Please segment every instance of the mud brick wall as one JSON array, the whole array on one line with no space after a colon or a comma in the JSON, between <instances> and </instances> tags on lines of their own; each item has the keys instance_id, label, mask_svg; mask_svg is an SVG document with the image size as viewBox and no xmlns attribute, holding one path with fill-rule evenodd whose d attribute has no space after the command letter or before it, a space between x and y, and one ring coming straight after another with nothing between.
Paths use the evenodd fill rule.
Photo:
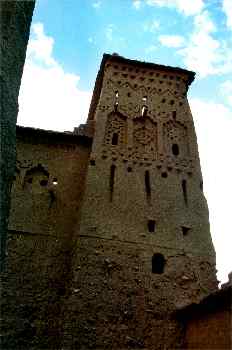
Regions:
<instances>
[{"instance_id":1,"label":"mud brick wall","mask_svg":"<svg viewBox=\"0 0 232 350\"><path fill-rule=\"evenodd\" d=\"M12 193L11 211L9 226L8 252L5 271L2 275L2 292L1 317L3 322L2 335L2 349L9 349L59 349L62 321L60 315L70 271L70 261L72 254L73 227L77 225L85 181L86 168L91 145L90 139L84 136L67 135L60 133L54 133L26 128L18 128L17 157L17 164Z\"/></svg>"},{"instance_id":2,"label":"mud brick wall","mask_svg":"<svg viewBox=\"0 0 232 350\"><path fill-rule=\"evenodd\" d=\"M212 350L228 350L232 348L232 287L228 286L211 295L206 298L198 305L192 305L184 310L182 310L182 321L185 325L184 346L185 349Z\"/></svg>"},{"instance_id":3,"label":"mud brick wall","mask_svg":"<svg viewBox=\"0 0 232 350\"><path fill-rule=\"evenodd\" d=\"M207 205L202 186L202 178L193 121L187 98L188 87L194 77L194 73L183 70L133 61L117 56L105 55L97 78L89 115L89 121L95 120L95 131L88 169L80 223L74 232L77 239L74 251L70 287L63 307L64 313L63 348L67 350L72 349L181 349L181 329L172 317L173 313L176 309L198 301L217 288L215 265L215 254L210 234Z\"/></svg>"}]
</instances>

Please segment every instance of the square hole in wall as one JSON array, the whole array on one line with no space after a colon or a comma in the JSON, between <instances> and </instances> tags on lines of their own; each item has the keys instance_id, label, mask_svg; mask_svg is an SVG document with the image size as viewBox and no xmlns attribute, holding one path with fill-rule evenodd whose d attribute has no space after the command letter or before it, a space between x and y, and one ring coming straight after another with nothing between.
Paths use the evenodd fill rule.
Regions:
<instances>
[{"instance_id":1,"label":"square hole in wall","mask_svg":"<svg viewBox=\"0 0 232 350\"><path fill-rule=\"evenodd\" d=\"M183 226L181 227L182 229L183 236L187 236L189 234L190 228L190 227Z\"/></svg>"}]
</instances>

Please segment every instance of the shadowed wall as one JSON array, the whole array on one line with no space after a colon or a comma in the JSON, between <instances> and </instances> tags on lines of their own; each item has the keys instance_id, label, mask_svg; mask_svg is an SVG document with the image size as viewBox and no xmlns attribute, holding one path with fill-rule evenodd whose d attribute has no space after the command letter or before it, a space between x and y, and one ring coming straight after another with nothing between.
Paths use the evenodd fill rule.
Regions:
<instances>
[{"instance_id":1,"label":"shadowed wall","mask_svg":"<svg viewBox=\"0 0 232 350\"><path fill-rule=\"evenodd\" d=\"M30 27L35 1L0 1L0 142L1 146L0 153L0 266L3 270L6 245L8 219L10 203L10 192L15 169L15 163L16 159L15 155L16 139L15 130L18 111L18 96L25 58Z\"/></svg>"}]
</instances>

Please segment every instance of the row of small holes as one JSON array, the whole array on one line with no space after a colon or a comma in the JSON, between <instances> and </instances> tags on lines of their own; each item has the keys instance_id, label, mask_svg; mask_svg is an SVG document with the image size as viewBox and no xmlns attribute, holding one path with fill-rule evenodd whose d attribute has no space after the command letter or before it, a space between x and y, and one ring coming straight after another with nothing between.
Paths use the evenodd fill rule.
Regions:
<instances>
[{"instance_id":1,"label":"row of small holes","mask_svg":"<svg viewBox=\"0 0 232 350\"><path fill-rule=\"evenodd\" d=\"M147 225L149 234L150 233L155 233L156 225L156 224L155 220L148 220ZM183 236L189 235L188 234L190 230L190 227L182 226L181 227Z\"/></svg>"},{"instance_id":2,"label":"row of small holes","mask_svg":"<svg viewBox=\"0 0 232 350\"><path fill-rule=\"evenodd\" d=\"M180 81L181 79L182 78L178 76L174 77L176 76L170 76L172 75L168 76L167 74L162 75L161 73L157 73L149 72L150 77L151 76L156 75L154 76L158 77L162 76L164 79L169 78L171 80L177 79L175 80ZM130 72L134 71L133 70L133 68L122 66L124 67L120 67L116 65L113 65L114 69L119 69L123 71L128 70ZM138 69L135 69L135 73L137 74L139 73L144 74L148 73L147 71L143 70L142 71ZM181 80L186 83L186 80L184 79Z\"/></svg>"}]
</instances>

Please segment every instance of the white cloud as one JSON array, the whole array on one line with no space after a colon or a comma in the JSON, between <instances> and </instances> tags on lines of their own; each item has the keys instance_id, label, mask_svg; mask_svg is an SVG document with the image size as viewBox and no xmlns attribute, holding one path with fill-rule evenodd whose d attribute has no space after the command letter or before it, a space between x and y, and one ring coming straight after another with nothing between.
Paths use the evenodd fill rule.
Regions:
<instances>
[{"instance_id":1,"label":"white cloud","mask_svg":"<svg viewBox=\"0 0 232 350\"><path fill-rule=\"evenodd\" d=\"M190 99L190 103L193 114L197 135L200 156L204 182L204 190L208 203L210 216L211 232L217 255L218 278L224 282L227 281L227 275L232 269L232 261L231 248L232 244L231 225L231 208L232 188L231 184L232 172L231 152L232 146L232 140L231 136L232 130L232 110L226 107L222 104L211 102L207 102L196 98Z\"/></svg>"},{"instance_id":2,"label":"white cloud","mask_svg":"<svg viewBox=\"0 0 232 350\"><path fill-rule=\"evenodd\" d=\"M160 27L160 23L159 21L155 19L156 20L153 20L149 22L144 23L144 24L143 28L145 32L149 32L156 33Z\"/></svg>"},{"instance_id":3,"label":"white cloud","mask_svg":"<svg viewBox=\"0 0 232 350\"><path fill-rule=\"evenodd\" d=\"M221 42L213 37L214 33L216 32L216 28L207 11L202 12L194 17L194 29L189 38L187 46L179 51L179 54L183 57L184 63L188 69L194 70L199 73L200 77L204 77L211 74L217 74L228 73L232 71L232 50Z\"/></svg>"},{"instance_id":4,"label":"white cloud","mask_svg":"<svg viewBox=\"0 0 232 350\"><path fill-rule=\"evenodd\" d=\"M227 27L231 29L232 29L232 1L230 0L223 0L222 8L227 18Z\"/></svg>"},{"instance_id":5,"label":"white cloud","mask_svg":"<svg viewBox=\"0 0 232 350\"><path fill-rule=\"evenodd\" d=\"M100 0L95 2L92 4L93 7L97 9L101 7L102 3Z\"/></svg>"},{"instance_id":6,"label":"white cloud","mask_svg":"<svg viewBox=\"0 0 232 350\"><path fill-rule=\"evenodd\" d=\"M176 48L182 47L183 46L185 41L184 37L177 35L160 35L158 38L158 39L163 46L171 47Z\"/></svg>"},{"instance_id":7,"label":"white cloud","mask_svg":"<svg viewBox=\"0 0 232 350\"><path fill-rule=\"evenodd\" d=\"M146 0L146 3L151 6L156 6L173 8L184 14L188 16L191 15L195 15L199 13L203 10L204 6L204 4L203 0Z\"/></svg>"},{"instance_id":8,"label":"white cloud","mask_svg":"<svg viewBox=\"0 0 232 350\"><path fill-rule=\"evenodd\" d=\"M221 84L220 89L222 94L225 98L228 104L230 104L232 107L232 81L230 80L228 80Z\"/></svg>"},{"instance_id":9,"label":"white cloud","mask_svg":"<svg viewBox=\"0 0 232 350\"><path fill-rule=\"evenodd\" d=\"M105 31L106 35L106 39L110 41L114 40L113 39L113 30L115 26L113 24L109 24L107 28L106 29L106 33Z\"/></svg>"},{"instance_id":10,"label":"white cloud","mask_svg":"<svg viewBox=\"0 0 232 350\"><path fill-rule=\"evenodd\" d=\"M217 37L217 29L211 18L209 13L206 9L204 0L145 0L147 5L154 6L167 7L175 9L181 13L188 16L192 16L194 27L193 32L188 35L188 40L186 40L186 45L177 52L182 56L186 68L196 71L201 78L215 74L223 74L232 73L232 51L231 44L222 39L218 40ZM227 26L232 29L232 0L223 0L222 6L227 18ZM178 41L169 42L169 34L165 37L159 36L159 40L164 46L179 48ZM182 47L183 41L180 44ZM147 23L145 27L146 30Z\"/></svg>"},{"instance_id":11,"label":"white cloud","mask_svg":"<svg viewBox=\"0 0 232 350\"><path fill-rule=\"evenodd\" d=\"M137 10L139 10L141 6L141 0L133 0L133 4L132 2L133 7Z\"/></svg>"},{"instance_id":12,"label":"white cloud","mask_svg":"<svg viewBox=\"0 0 232 350\"><path fill-rule=\"evenodd\" d=\"M148 46L145 50L145 53L148 54L153 52L157 50L157 46L152 44L153 45Z\"/></svg>"},{"instance_id":13,"label":"white cloud","mask_svg":"<svg viewBox=\"0 0 232 350\"><path fill-rule=\"evenodd\" d=\"M52 56L52 52L54 43L54 39L51 37L45 35L44 33L43 24L41 23L37 23L33 25L33 32L35 36L35 37L29 40L27 51L27 57L29 58L33 56L34 60L38 60L41 63L48 65L52 65L56 64Z\"/></svg>"},{"instance_id":14,"label":"white cloud","mask_svg":"<svg viewBox=\"0 0 232 350\"><path fill-rule=\"evenodd\" d=\"M18 123L19 125L35 127L47 129L60 130L72 130L81 123L85 122L88 112L91 97L91 93L87 91L82 91L77 87L80 78L78 75L65 71L53 56L54 38L45 35L42 22L32 25L31 33L32 37L29 41L26 60L21 85L19 99L19 108Z\"/></svg>"},{"instance_id":15,"label":"white cloud","mask_svg":"<svg viewBox=\"0 0 232 350\"><path fill-rule=\"evenodd\" d=\"M89 43L94 46L96 45L96 38L92 37L89 37L88 40Z\"/></svg>"}]
</instances>

